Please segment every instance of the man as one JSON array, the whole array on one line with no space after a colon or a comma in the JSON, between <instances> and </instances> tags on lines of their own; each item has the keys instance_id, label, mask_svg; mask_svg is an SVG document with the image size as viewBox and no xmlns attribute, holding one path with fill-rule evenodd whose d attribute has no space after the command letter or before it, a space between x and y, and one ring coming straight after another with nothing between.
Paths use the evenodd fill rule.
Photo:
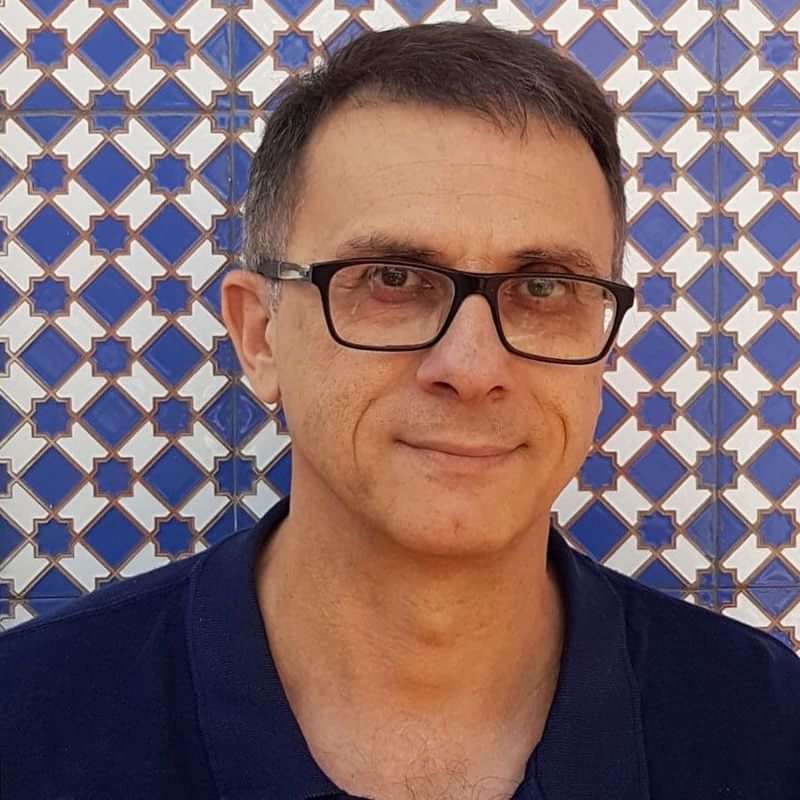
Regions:
<instances>
[{"instance_id":1,"label":"man","mask_svg":"<svg viewBox=\"0 0 800 800\"><path fill-rule=\"evenodd\" d=\"M292 491L250 531L238 533L205 552L82 598L54 617L25 625L0 638L0 794L5 798L208 798L282 800L354 797L384 799L692 800L800 797L800 667L793 652L763 633L644 588L570 550L550 525L550 507L587 454L599 409L604 358L633 295L619 280L625 214L614 115L582 70L527 38L479 25L440 24L366 34L335 54L326 71L296 83L271 118L253 166L246 215L246 270L229 272L223 286L224 317L244 371L261 400L282 403L293 440Z\"/></svg>"}]
</instances>

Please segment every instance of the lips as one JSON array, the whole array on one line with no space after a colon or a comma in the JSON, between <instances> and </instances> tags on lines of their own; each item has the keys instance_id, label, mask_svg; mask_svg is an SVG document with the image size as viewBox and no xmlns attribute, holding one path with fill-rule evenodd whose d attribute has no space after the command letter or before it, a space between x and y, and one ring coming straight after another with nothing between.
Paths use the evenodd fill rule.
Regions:
<instances>
[{"instance_id":1,"label":"lips","mask_svg":"<svg viewBox=\"0 0 800 800\"><path fill-rule=\"evenodd\" d=\"M434 442L422 441L424 442L402 442L407 445L419 449L425 449L432 450L456 456L480 458L478 457L493 457L505 455L511 453L517 447L501 447L490 445L473 445L467 446L459 444Z\"/></svg>"}]
</instances>

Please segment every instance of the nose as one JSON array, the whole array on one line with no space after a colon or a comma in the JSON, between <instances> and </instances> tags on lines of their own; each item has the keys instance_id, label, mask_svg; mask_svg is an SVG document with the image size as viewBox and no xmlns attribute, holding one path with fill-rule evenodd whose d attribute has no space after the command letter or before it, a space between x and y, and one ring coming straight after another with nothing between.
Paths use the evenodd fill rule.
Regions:
<instances>
[{"instance_id":1,"label":"nose","mask_svg":"<svg viewBox=\"0 0 800 800\"><path fill-rule=\"evenodd\" d=\"M510 378L510 365L515 356L507 351L498 335L488 301L481 296L473 295L464 299L443 338L427 351L416 376L429 389L447 387L465 401L483 397L508 386Z\"/></svg>"}]
</instances>

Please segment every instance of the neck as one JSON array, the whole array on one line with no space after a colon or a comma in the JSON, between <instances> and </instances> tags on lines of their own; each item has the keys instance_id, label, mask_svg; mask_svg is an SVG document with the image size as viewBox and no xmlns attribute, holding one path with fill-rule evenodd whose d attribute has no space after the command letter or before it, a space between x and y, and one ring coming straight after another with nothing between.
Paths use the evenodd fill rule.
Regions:
<instances>
[{"instance_id":1,"label":"neck","mask_svg":"<svg viewBox=\"0 0 800 800\"><path fill-rule=\"evenodd\" d=\"M560 594L546 558L549 521L547 516L516 539L512 550L483 557L431 557L399 547L386 536L364 528L364 521L348 511L335 497L301 490L292 492L291 511L262 552L257 569L258 593L273 656L291 704L300 719L307 708L321 726L325 714L330 715L330 724L361 726L393 719L448 720L448 728L465 734L511 729L547 712L555 686L563 637L563 617Z\"/></svg>"}]
</instances>

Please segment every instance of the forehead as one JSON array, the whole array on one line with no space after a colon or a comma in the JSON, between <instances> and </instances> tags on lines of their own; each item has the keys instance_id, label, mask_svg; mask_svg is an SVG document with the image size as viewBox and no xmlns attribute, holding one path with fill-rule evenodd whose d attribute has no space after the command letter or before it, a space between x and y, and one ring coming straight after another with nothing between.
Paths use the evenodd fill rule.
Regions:
<instances>
[{"instance_id":1,"label":"forehead","mask_svg":"<svg viewBox=\"0 0 800 800\"><path fill-rule=\"evenodd\" d=\"M515 128L502 132L493 124L470 112L388 102L360 107L347 106L332 113L312 135L305 154L302 198L292 228L289 256L307 260L332 259L339 243L357 235L381 232L450 254L453 260L467 258L500 264L506 252L538 247L584 250L610 275L613 252L613 212L604 176L588 144L577 133L551 126L533 117L523 138Z\"/></svg>"}]
</instances>

